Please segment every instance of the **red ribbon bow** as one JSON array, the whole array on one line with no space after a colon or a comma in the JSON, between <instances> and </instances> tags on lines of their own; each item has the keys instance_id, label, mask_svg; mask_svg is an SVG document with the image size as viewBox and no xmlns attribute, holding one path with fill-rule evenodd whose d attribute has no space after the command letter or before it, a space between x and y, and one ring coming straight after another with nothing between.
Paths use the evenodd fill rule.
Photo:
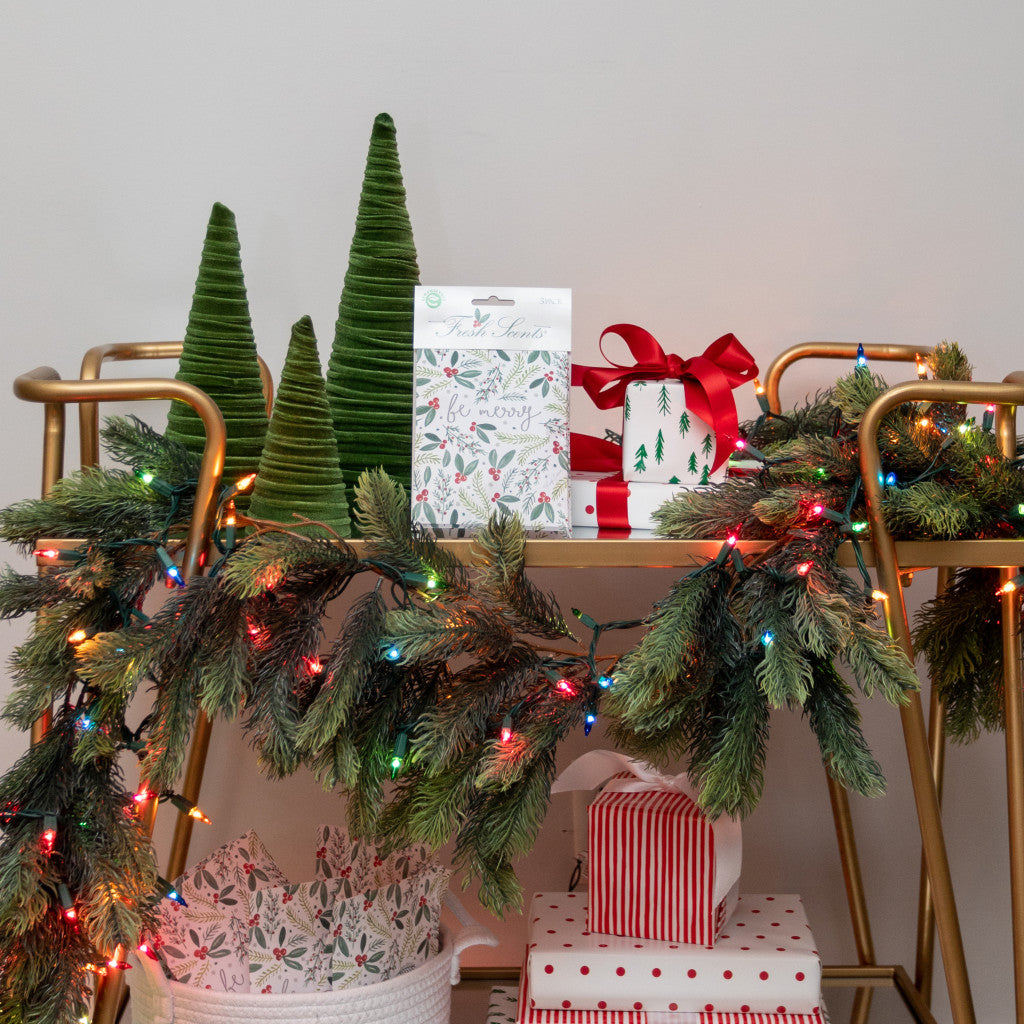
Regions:
<instances>
[{"instance_id":1,"label":"red ribbon bow","mask_svg":"<svg viewBox=\"0 0 1024 1024\"><path fill-rule=\"evenodd\" d=\"M687 408L711 427L716 437L716 448L712 471L718 468L729 456L738 434L738 420L732 390L756 377L758 371L754 359L733 334L724 335L711 343L702 355L685 360L674 354L666 354L654 336L641 327L630 324L616 324L605 329L601 336L601 354L605 335L617 334L624 340L636 363L632 366L624 366L607 359L611 366L592 366L572 365L572 385L582 385L597 408L606 409L624 405L626 387L629 381L675 379L683 382Z\"/></svg>"}]
</instances>

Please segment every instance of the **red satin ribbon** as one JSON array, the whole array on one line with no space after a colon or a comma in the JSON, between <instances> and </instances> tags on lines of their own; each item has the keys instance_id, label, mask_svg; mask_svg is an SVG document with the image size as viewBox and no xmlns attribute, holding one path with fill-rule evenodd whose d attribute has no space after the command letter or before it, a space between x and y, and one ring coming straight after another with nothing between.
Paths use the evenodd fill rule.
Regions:
<instances>
[{"instance_id":1,"label":"red satin ribbon","mask_svg":"<svg viewBox=\"0 0 1024 1024\"><path fill-rule=\"evenodd\" d=\"M706 422L716 434L716 448L712 471L716 469L731 455L738 432L738 420L732 389L755 378L758 371L754 359L733 334L724 335L709 345L702 355L685 360L674 354L666 354L655 338L643 328L630 324L615 324L602 331L600 346L604 356L603 341L607 334L617 334L624 340L636 363L631 367L609 361L609 366L572 366L571 384L582 385L597 408L606 409L623 405L627 383L636 380L676 379L683 382L687 409Z\"/></svg>"},{"instance_id":2,"label":"red satin ribbon","mask_svg":"<svg viewBox=\"0 0 1024 1024\"><path fill-rule=\"evenodd\" d=\"M596 491L596 513L600 532L608 528L615 530L629 530L628 503L629 486L623 479L621 473L599 480Z\"/></svg>"},{"instance_id":3,"label":"red satin ribbon","mask_svg":"<svg viewBox=\"0 0 1024 1024\"><path fill-rule=\"evenodd\" d=\"M576 432L570 432L570 463L572 471L618 473L622 472L622 449L620 445L608 440Z\"/></svg>"},{"instance_id":4,"label":"red satin ribbon","mask_svg":"<svg viewBox=\"0 0 1024 1024\"><path fill-rule=\"evenodd\" d=\"M597 482L596 489L595 506L600 536L604 530L619 531L630 531L628 512L628 486L622 476L622 450L620 445L608 440L572 431L570 435L570 457L571 467L574 472L597 472L611 474Z\"/></svg>"}]
</instances>

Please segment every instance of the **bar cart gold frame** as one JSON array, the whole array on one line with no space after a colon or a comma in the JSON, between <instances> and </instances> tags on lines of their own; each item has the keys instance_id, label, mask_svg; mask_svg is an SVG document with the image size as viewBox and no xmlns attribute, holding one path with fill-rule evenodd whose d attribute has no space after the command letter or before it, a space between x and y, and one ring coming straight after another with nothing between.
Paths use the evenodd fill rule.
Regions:
<instances>
[{"instance_id":1,"label":"bar cart gold frame","mask_svg":"<svg viewBox=\"0 0 1024 1024\"><path fill-rule=\"evenodd\" d=\"M218 409L205 393L179 381L159 378L100 380L99 373L104 359L172 358L180 354L181 342L161 342L93 348L83 363L81 380L61 380L55 371L43 367L18 377L13 387L16 397L44 405L43 494L62 476L66 404L80 405L82 462L87 465L98 461L96 402L171 399L187 401L201 415L207 432L195 513L185 543L184 576L199 572L200 558L209 541L224 455L224 425ZM979 402L998 406L997 431L1004 454L1015 455L1015 410L1024 400L1024 373L1001 385L922 381L894 386L870 407L860 427L862 471L880 586L891 595L884 608L890 633L910 653L910 637L899 572L928 567L997 566L1008 581L1024 562L1024 541L893 542L882 519L877 430L887 411L906 401ZM956 1024L973 1024L975 1019L941 824L934 763L918 695L900 712L908 760L953 1015ZM858 987L853 1021L867 1020L871 987L894 986L916 1022L934 1022L925 997L902 966L875 964L846 791L829 783L859 962L855 965L824 968L826 981ZM1024 1020L1024 736L1020 680L1019 603L1010 595L1003 598L1003 630L1006 667L1007 767L1010 788L1011 876L1018 1023ZM721 544L713 541L595 540L528 540L527 566L595 568L659 566L690 567L715 556ZM772 408L778 409L778 377L794 360L807 357L852 357L857 347L820 342L788 349L769 368L766 388ZM187 799L198 800L209 739L209 721L193 741L182 791ZM123 977L118 973L99 993L93 1018L99 1024L114 1020L123 998ZM172 845L168 877L182 873L187 856L191 819L182 814ZM922 350L905 346L864 346L869 358L906 361ZM460 558L471 559L471 540L445 542ZM740 542L750 555L766 548L767 542ZM495 969L480 969L493 978Z\"/></svg>"}]
</instances>

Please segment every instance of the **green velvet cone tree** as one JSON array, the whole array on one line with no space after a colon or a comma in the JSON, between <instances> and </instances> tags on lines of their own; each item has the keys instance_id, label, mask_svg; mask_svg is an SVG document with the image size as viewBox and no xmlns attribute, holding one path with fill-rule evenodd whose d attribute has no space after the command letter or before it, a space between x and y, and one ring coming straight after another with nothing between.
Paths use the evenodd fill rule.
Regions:
<instances>
[{"instance_id":1,"label":"green velvet cone tree","mask_svg":"<svg viewBox=\"0 0 1024 1024\"><path fill-rule=\"evenodd\" d=\"M411 484L413 332L413 296L419 273L392 118L383 112L374 121L347 272L345 278L326 382L341 466L350 493L363 470L380 466L408 489Z\"/></svg>"},{"instance_id":2,"label":"green velvet cone tree","mask_svg":"<svg viewBox=\"0 0 1024 1024\"><path fill-rule=\"evenodd\" d=\"M228 483L256 470L267 432L267 415L240 257L240 249L234 213L218 202L211 211L176 379L193 384L207 393L217 404L225 419L227 438L224 478ZM199 415L187 404L174 401L168 415L167 436L197 453L203 450L205 435Z\"/></svg>"},{"instance_id":3,"label":"green velvet cone tree","mask_svg":"<svg viewBox=\"0 0 1024 1024\"><path fill-rule=\"evenodd\" d=\"M347 500L313 326L309 316L304 316L294 325L254 486L248 513L252 518L276 521L309 536L329 535L317 526L297 526L294 514L322 523L342 537L348 537L351 531Z\"/></svg>"}]
</instances>

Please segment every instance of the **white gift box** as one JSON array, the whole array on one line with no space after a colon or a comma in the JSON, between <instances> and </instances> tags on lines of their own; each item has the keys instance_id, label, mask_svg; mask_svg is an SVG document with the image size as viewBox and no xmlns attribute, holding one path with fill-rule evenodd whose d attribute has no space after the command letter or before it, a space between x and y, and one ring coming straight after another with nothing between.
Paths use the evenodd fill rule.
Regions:
<instances>
[{"instance_id":1,"label":"white gift box","mask_svg":"<svg viewBox=\"0 0 1024 1024\"><path fill-rule=\"evenodd\" d=\"M577 527L622 530L654 530L655 524L653 513L683 489L680 485L646 482L632 482L598 472L572 472L571 477L572 526Z\"/></svg>"},{"instance_id":2,"label":"white gift box","mask_svg":"<svg viewBox=\"0 0 1024 1024\"><path fill-rule=\"evenodd\" d=\"M630 381L625 390L622 443L623 478L632 481L671 483L687 486L703 485L724 480L726 472L726 462L712 472L716 451L715 434L708 424L686 408L684 383L676 380L643 381Z\"/></svg>"},{"instance_id":3,"label":"white gift box","mask_svg":"<svg viewBox=\"0 0 1024 1024\"><path fill-rule=\"evenodd\" d=\"M587 896L574 893L538 893L531 904L526 968L530 979L530 1004L534 1009L733 1013L819 1014L821 1005L821 963L799 895L741 895L736 910L715 947L619 937L591 932L587 924Z\"/></svg>"}]
</instances>

